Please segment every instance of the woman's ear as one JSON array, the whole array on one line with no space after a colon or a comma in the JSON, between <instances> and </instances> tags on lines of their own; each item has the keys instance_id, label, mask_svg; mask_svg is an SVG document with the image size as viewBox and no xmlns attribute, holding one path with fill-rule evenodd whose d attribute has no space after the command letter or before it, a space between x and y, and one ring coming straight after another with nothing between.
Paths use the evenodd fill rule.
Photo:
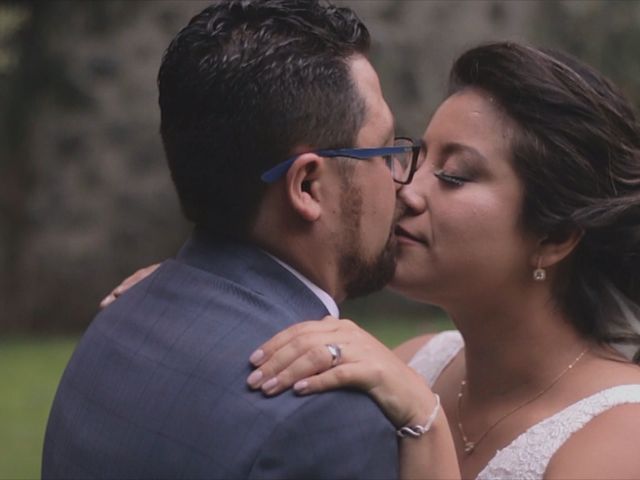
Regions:
<instances>
[{"instance_id":1,"label":"woman's ear","mask_svg":"<svg viewBox=\"0 0 640 480\"><path fill-rule=\"evenodd\" d=\"M584 231L575 228L557 235L549 235L545 236L539 240L538 247L531 260L531 265L535 268L547 268L555 265L570 255L574 250L582 238Z\"/></svg>"},{"instance_id":2,"label":"woman's ear","mask_svg":"<svg viewBox=\"0 0 640 480\"><path fill-rule=\"evenodd\" d=\"M325 159L313 153L306 153L299 156L293 163L288 171L285 179L286 185L286 194L292 208L296 212L305 220L311 222L317 221L320 217L322 212L320 181L325 170Z\"/></svg>"}]
</instances>

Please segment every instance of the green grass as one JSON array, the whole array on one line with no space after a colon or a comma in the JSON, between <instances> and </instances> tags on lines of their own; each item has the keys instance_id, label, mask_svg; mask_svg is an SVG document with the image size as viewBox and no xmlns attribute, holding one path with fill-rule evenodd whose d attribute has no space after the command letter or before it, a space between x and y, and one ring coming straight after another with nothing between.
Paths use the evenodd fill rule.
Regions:
<instances>
[{"instance_id":1,"label":"green grass","mask_svg":"<svg viewBox=\"0 0 640 480\"><path fill-rule=\"evenodd\" d=\"M40 477L40 465L43 436L50 407L59 379L77 341L76 337L28 338L21 337L0 340L0 380L2 387L2 394L0 398L0 479L32 479Z\"/></svg>"},{"instance_id":2,"label":"green grass","mask_svg":"<svg viewBox=\"0 0 640 480\"><path fill-rule=\"evenodd\" d=\"M0 380L2 387L0 398L0 479L34 479L40 477L40 470L42 443L50 406L60 377L77 341L77 337L61 337L39 338L15 337L0 340ZM391 318L395 316L368 312L364 315L356 308L347 308L343 313L351 318L357 319L362 326L392 347L413 336L450 327L448 321L441 316L430 317L426 322L424 316L408 315Z\"/></svg>"}]
</instances>

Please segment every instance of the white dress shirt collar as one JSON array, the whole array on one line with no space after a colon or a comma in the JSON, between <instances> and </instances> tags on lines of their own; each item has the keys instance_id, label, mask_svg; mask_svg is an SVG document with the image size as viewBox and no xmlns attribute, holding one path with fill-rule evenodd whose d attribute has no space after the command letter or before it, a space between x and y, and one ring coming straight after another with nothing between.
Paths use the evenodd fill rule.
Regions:
<instances>
[{"instance_id":1,"label":"white dress shirt collar","mask_svg":"<svg viewBox=\"0 0 640 480\"><path fill-rule=\"evenodd\" d=\"M334 299L330 295L288 264L267 252L264 252L290 272L309 288L319 299L324 304L330 315L339 318L339 309Z\"/></svg>"}]
</instances>

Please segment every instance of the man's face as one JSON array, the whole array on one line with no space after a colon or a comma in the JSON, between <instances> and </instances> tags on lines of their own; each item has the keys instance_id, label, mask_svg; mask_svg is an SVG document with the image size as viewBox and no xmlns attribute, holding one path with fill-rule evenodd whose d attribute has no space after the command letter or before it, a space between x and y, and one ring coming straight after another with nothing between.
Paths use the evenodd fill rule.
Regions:
<instances>
[{"instance_id":1,"label":"man's face","mask_svg":"<svg viewBox=\"0 0 640 480\"><path fill-rule=\"evenodd\" d=\"M394 218L396 187L389 169L380 156L369 160L354 162L352 175L345 179L342 190L340 225L341 232L337 239L340 255L339 266L341 275L345 282L345 291L348 298L364 295L380 289L390 281L395 269L395 253ZM366 110L364 123L357 137L356 147L369 148L393 145L394 133L394 118L383 97L378 77L368 60L360 56L354 56L350 63L353 79L365 103Z\"/></svg>"}]
</instances>

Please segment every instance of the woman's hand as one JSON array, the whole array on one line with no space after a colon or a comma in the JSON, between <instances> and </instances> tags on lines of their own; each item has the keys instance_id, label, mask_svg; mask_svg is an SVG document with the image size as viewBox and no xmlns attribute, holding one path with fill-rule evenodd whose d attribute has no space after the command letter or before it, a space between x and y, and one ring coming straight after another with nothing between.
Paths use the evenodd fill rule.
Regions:
<instances>
[{"instance_id":1,"label":"woman's hand","mask_svg":"<svg viewBox=\"0 0 640 480\"><path fill-rule=\"evenodd\" d=\"M105 297L100 303L100 307L104 308L116 300L117 297L121 295L130 288L145 278L156 270L161 264L157 263L138 270L124 280Z\"/></svg>"},{"instance_id":2,"label":"woman's hand","mask_svg":"<svg viewBox=\"0 0 640 480\"><path fill-rule=\"evenodd\" d=\"M315 393L338 388L353 387L364 391L371 395L396 427L423 424L435 407L435 398L421 376L400 360L397 356L374 337L351 321L327 317L320 321L308 321L294 325L279 333L256 350L250 357L250 362L258 368L247 378L249 386L255 389L261 388L266 395L275 395L291 387L299 394ZM337 365L332 367L333 357L327 345L338 345L342 355Z\"/></svg>"}]
</instances>

